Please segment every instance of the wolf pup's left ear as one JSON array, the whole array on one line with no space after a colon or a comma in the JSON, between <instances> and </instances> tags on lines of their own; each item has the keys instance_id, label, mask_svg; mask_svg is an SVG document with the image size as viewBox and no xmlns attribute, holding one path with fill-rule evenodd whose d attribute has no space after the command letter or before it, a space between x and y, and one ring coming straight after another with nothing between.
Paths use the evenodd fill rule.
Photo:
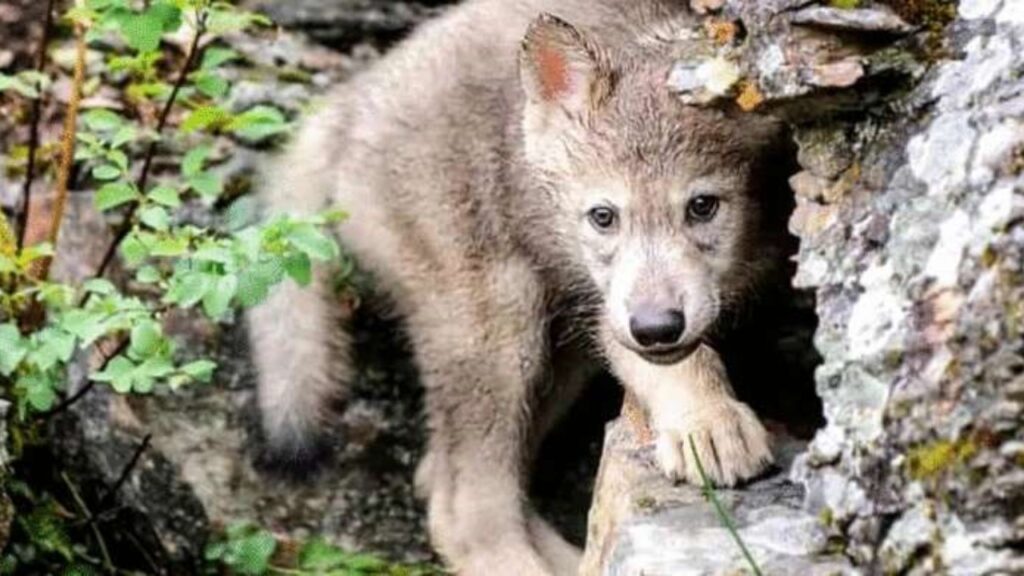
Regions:
<instances>
[{"instance_id":1,"label":"wolf pup's left ear","mask_svg":"<svg viewBox=\"0 0 1024 576\"><path fill-rule=\"evenodd\" d=\"M520 51L520 77L529 103L547 108L560 108L573 115L584 114L597 108L611 92L613 81L613 73L605 53L583 33L568 23L550 14L542 14L529 26Z\"/></svg>"}]
</instances>

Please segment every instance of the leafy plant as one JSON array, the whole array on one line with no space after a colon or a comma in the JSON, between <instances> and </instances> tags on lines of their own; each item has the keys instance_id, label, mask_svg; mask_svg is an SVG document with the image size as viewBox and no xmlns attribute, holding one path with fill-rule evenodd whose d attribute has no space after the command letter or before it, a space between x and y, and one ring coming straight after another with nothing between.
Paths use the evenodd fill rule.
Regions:
<instances>
[{"instance_id":1,"label":"leafy plant","mask_svg":"<svg viewBox=\"0 0 1024 576\"><path fill-rule=\"evenodd\" d=\"M432 566L412 566L393 564L369 554L350 553L319 538L313 539L301 545L291 562L286 563L276 560L281 554L280 546L272 534L265 530L250 524L236 524L226 530L225 538L208 546L206 552L207 561L227 568L234 574L241 576L441 576L443 572Z\"/></svg>"},{"instance_id":2,"label":"leafy plant","mask_svg":"<svg viewBox=\"0 0 1024 576\"><path fill-rule=\"evenodd\" d=\"M260 144L274 143L292 127L283 112L265 104L234 112L225 102L232 85L225 68L242 57L222 43L222 37L269 24L265 18L219 0L80 0L64 15L63 22L74 30L75 62L57 169L55 207L45 222L26 220L38 151L51 144L38 141L39 108L54 82L41 62L37 70L0 75L0 98L24 101L32 106L32 141L28 144L24 206L15 229L0 212L0 396L15 405L12 433L18 442L44 434L38 424L72 405L97 385L108 386L118 394L148 394L211 381L217 364L205 358L188 358L163 327L171 311L194 310L213 321L228 319L236 309L258 305L282 281L310 284L315 264L339 259L339 248L326 230L346 217L337 209L306 217L280 216L254 225L229 208L225 225L199 225L190 216L199 210L228 205L227 186L219 167L231 157L225 138ZM26 567L52 573L56 566L78 573L116 572L93 515L66 476L60 492L74 502L64 507L44 492L16 497L18 525L24 540L11 546L0 560L0 574ZM64 205L73 176L80 187L92 190L95 207L109 218L114 236L92 276L69 284L50 279L49 266L57 254ZM219 558L241 574L258 573L260 558L269 559L276 544L239 528ZM104 85L118 88L123 100L79 112L84 96ZM74 362L91 365L86 386L76 390L67 390L68 367ZM68 540L64 526L73 520L93 534L92 547ZM89 79L85 63L87 46L103 56L100 74ZM45 228L47 241L28 243L29 228ZM110 272L118 255L126 272L112 278ZM178 168L171 171L156 161L161 156L174 159Z\"/></svg>"}]
</instances>

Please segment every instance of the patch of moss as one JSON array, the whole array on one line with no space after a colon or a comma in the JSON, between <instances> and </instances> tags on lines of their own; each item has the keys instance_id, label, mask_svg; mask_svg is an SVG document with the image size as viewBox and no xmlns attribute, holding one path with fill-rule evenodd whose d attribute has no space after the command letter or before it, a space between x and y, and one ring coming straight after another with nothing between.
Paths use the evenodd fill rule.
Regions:
<instances>
[{"instance_id":1,"label":"patch of moss","mask_svg":"<svg viewBox=\"0 0 1024 576\"><path fill-rule=\"evenodd\" d=\"M829 507L825 505L820 511L818 515L819 522L826 528L831 527L834 521L834 514L833 510Z\"/></svg>"},{"instance_id":2,"label":"patch of moss","mask_svg":"<svg viewBox=\"0 0 1024 576\"><path fill-rule=\"evenodd\" d=\"M920 26L928 32L926 47L929 56L934 59L942 56L942 34L948 24L954 20L957 14L957 2L953 0L883 0L883 3L889 6L902 18L912 24Z\"/></svg>"},{"instance_id":3,"label":"patch of moss","mask_svg":"<svg viewBox=\"0 0 1024 576\"><path fill-rule=\"evenodd\" d=\"M955 18L957 11L957 3L953 0L884 0L884 4L888 5L901 17L913 24L926 26L930 28L934 26L943 27L950 23Z\"/></svg>"},{"instance_id":4,"label":"patch of moss","mask_svg":"<svg viewBox=\"0 0 1024 576\"><path fill-rule=\"evenodd\" d=\"M829 4L832 7L840 9L854 9L860 7L860 0L831 0Z\"/></svg>"},{"instance_id":5,"label":"patch of moss","mask_svg":"<svg viewBox=\"0 0 1024 576\"><path fill-rule=\"evenodd\" d=\"M907 455L907 469L910 477L916 480L925 480L934 478L954 467L967 462L978 452L978 446L972 437L953 441L942 440L916 447L910 450Z\"/></svg>"},{"instance_id":6,"label":"patch of moss","mask_svg":"<svg viewBox=\"0 0 1024 576\"><path fill-rule=\"evenodd\" d=\"M646 495L644 496L640 496L636 499L634 503L637 509L643 511L650 511L654 510L657 505L657 502L655 498Z\"/></svg>"},{"instance_id":7,"label":"patch of moss","mask_svg":"<svg viewBox=\"0 0 1024 576\"><path fill-rule=\"evenodd\" d=\"M1018 146L1013 152L1007 165L1007 171L1014 176L1024 173L1024 146Z\"/></svg>"}]
</instances>

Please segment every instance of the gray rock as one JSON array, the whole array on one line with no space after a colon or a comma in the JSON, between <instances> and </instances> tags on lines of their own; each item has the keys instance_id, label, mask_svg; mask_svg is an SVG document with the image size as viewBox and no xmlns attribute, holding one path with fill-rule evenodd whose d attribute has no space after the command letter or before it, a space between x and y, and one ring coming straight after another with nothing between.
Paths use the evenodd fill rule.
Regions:
<instances>
[{"instance_id":1,"label":"gray rock","mask_svg":"<svg viewBox=\"0 0 1024 576\"><path fill-rule=\"evenodd\" d=\"M379 46L385 46L402 37L414 26L438 14L445 4L450 4L453 0L293 0L285 3L272 0L249 0L245 3L250 8L266 13L277 23L288 28L301 30L318 41L338 49L347 49L357 44L369 41Z\"/></svg>"},{"instance_id":2,"label":"gray rock","mask_svg":"<svg viewBox=\"0 0 1024 576\"><path fill-rule=\"evenodd\" d=\"M625 420L620 420L609 427L589 522L588 545L580 576L710 576L748 573L749 567L739 547L699 487L673 485L652 463L651 446L638 443ZM764 574L836 575L854 573L845 559L828 553L828 530L824 521L803 509L803 488L789 480L787 472L795 454L804 448L802 443L790 440L780 449L781 470L738 490L716 490L717 496L730 515L740 536Z\"/></svg>"}]
</instances>

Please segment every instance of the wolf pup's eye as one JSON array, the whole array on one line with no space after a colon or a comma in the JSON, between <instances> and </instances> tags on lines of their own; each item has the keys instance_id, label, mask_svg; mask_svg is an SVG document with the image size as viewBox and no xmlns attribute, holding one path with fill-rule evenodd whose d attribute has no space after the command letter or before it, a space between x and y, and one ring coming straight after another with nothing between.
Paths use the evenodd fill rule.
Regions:
<instances>
[{"instance_id":1,"label":"wolf pup's eye","mask_svg":"<svg viewBox=\"0 0 1024 576\"><path fill-rule=\"evenodd\" d=\"M588 217L592 225L599 231L606 232L614 228L617 223L618 217L616 211L612 208L604 206L600 206L592 209L588 212Z\"/></svg>"},{"instance_id":2,"label":"wolf pup's eye","mask_svg":"<svg viewBox=\"0 0 1024 576\"><path fill-rule=\"evenodd\" d=\"M687 217L690 221L697 222L708 222L713 219L718 210L720 202L717 197L709 195L700 195L691 199L687 206Z\"/></svg>"}]
</instances>

